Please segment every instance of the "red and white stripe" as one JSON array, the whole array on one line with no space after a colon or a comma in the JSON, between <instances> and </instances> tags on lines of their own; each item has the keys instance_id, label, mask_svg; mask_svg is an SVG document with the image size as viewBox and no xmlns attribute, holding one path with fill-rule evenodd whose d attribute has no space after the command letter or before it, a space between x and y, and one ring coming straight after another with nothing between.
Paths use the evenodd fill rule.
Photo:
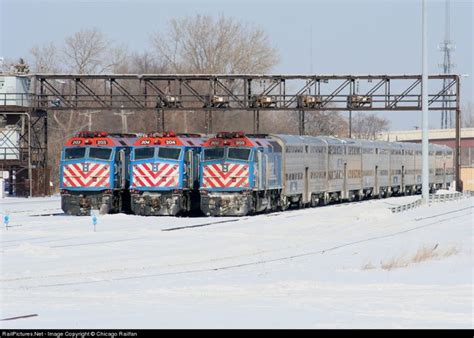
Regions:
<instances>
[{"instance_id":1,"label":"red and white stripe","mask_svg":"<svg viewBox=\"0 0 474 338\"><path fill-rule=\"evenodd\" d=\"M249 169L247 164L229 163L227 166L227 170L228 171L224 172L222 164L215 164L205 165L203 168L203 188L242 188L249 187Z\"/></svg>"},{"instance_id":2,"label":"red and white stripe","mask_svg":"<svg viewBox=\"0 0 474 338\"><path fill-rule=\"evenodd\" d=\"M91 162L81 163L67 164L63 166L63 185L66 187L93 187L108 188L110 184L109 180L110 176L110 167L108 164L104 164ZM89 167L87 171L83 171L85 166Z\"/></svg>"},{"instance_id":3,"label":"red and white stripe","mask_svg":"<svg viewBox=\"0 0 474 338\"><path fill-rule=\"evenodd\" d=\"M158 169L155 173L153 170L153 163L149 163L137 164L133 165L133 180L132 187L179 187L179 164L161 163L159 162L154 164Z\"/></svg>"}]
</instances>

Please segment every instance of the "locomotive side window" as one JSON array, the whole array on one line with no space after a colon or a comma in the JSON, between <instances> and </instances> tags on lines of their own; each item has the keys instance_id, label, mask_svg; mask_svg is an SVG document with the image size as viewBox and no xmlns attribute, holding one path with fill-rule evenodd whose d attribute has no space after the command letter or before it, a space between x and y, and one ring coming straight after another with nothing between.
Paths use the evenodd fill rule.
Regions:
<instances>
[{"instance_id":1,"label":"locomotive side window","mask_svg":"<svg viewBox=\"0 0 474 338\"><path fill-rule=\"evenodd\" d=\"M154 157L154 148L150 147L146 147L148 148L136 148L134 151L134 159L137 160L150 159Z\"/></svg>"},{"instance_id":2,"label":"locomotive side window","mask_svg":"<svg viewBox=\"0 0 474 338\"><path fill-rule=\"evenodd\" d=\"M65 150L65 160L76 159L84 158L85 154L85 148L68 148L66 149Z\"/></svg>"},{"instance_id":3,"label":"locomotive side window","mask_svg":"<svg viewBox=\"0 0 474 338\"><path fill-rule=\"evenodd\" d=\"M224 156L224 148L209 148L204 150L204 159L205 161L209 160L222 159Z\"/></svg>"},{"instance_id":4,"label":"locomotive side window","mask_svg":"<svg viewBox=\"0 0 474 338\"><path fill-rule=\"evenodd\" d=\"M228 151L228 158L231 159L241 160L248 161L250 154L251 150L250 149L242 148L229 148Z\"/></svg>"},{"instance_id":5,"label":"locomotive side window","mask_svg":"<svg viewBox=\"0 0 474 338\"><path fill-rule=\"evenodd\" d=\"M160 147L158 150L158 157L163 159L167 159L178 160L182 149L165 147Z\"/></svg>"},{"instance_id":6,"label":"locomotive side window","mask_svg":"<svg viewBox=\"0 0 474 338\"><path fill-rule=\"evenodd\" d=\"M89 158L92 158L102 160L109 160L112 152L112 149L102 148L90 148L89 151Z\"/></svg>"}]
</instances>

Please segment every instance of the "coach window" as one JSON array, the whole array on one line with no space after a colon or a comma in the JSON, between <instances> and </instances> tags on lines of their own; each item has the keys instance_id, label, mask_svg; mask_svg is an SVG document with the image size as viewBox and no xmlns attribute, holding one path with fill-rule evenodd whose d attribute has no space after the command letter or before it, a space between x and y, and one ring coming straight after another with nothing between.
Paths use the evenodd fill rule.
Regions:
<instances>
[{"instance_id":1,"label":"coach window","mask_svg":"<svg viewBox=\"0 0 474 338\"><path fill-rule=\"evenodd\" d=\"M182 150L178 148L166 147L160 147L158 151L158 157L164 159L178 160L180 156L181 151Z\"/></svg>"},{"instance_id":2,"label":"coach window","mask_svg":"<svg viewBox=\"0 0 474 338\"><path fill-rule=\"evenodd\" d=\"M204 160L206 161L210 160L223 159L224 157L224 148L209 148L204 150Z\"/></svg>"},{"instance_id":3,"label":"coach window","mask_svg":"<svg viewBox=\"0 0 474 338\"><path fill-rule=\"evenodd\" d=\"M112 149L104 148L90 148L89 151L89 158L97 159L102 160L109 160L112 152Z\"/></svg>"},{"instance_id":4,"label":"coach window","mask_svg":"<svg viewBox=\"0 0 474 338\"><path fill-rule=\"evenodd\" d=\"M134 151L134 159L137 160L150 159L154 157L154 148L150 147L145 147L147 148L136 148Z\"/></svg>"},{"instance_id":5,"label":"coach window","mask_svg":"<svg viewBox=\"0 0 474 338\"><path fill-rule=\"evenodd\" d=\"M251 150L247 148L229 148L228 151L228 156L226 156L230 159L239 160L248 161L250 154Z\"/></svg>"},{"instance_id":6,"label":"coach window","mask_svg":"<svg viewBox=\"0 0 474 338\"><path fill-rule=\"evenodd\" d=\"M66 148L65 151L64 159L67 160L84 158L85 156L85 148Z\"/></svg>"}]
</instances>

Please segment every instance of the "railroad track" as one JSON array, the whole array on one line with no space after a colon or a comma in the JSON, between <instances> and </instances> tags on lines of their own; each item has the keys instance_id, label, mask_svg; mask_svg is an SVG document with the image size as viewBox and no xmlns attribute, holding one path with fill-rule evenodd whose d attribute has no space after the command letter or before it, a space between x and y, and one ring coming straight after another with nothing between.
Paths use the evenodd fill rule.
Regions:
<instances>
[{"instance_id":1,"label":"railroad track","mask_svg":"<svg viewBox=\"0 0 474 338\"><path fill-rule=\"evenodd\" d=\"M118 277L97 278L90 280L69 281L43 284L29 285L23 285L18 288L43 288L67 286L80 285L105 282L121 281L145 278L161 277L174 275L191 274L226 270L271 263L284 261L326 253L347 247L363 243L397 236L458 218L472 215L472 210L474 206L463 208L426 217L412 219L413 223L438 217L450 215L449 217L418 225L410 228L379 235L346 242L315 250L304 251L296 254L283 255L239 263L218 265L210 267L191 269L176 271L152 273ZM127 272L152 270L154 269L182 267L203 264L212 264L243 258L247 258L269 254L273 254L284 251L297 249L315 242L313 241L307 241L304 243L300 243L296 246L267 250L261 250L240 255L235 255L213 259L200 260L176 264L166 264L129 268L111 269L77 273L56 274L37 276L33 276L5 279L0 280L3 283L39 280L42 279L51 279L99 276L102 274L119 273L122 275ZM454 216L451 214L461 212L469 210L469 212ZM14 288L4 288L2 289L17 290L18 286ZM397 225L399 222L392 222L391 225Z\"/></svg>"}]
</instances>

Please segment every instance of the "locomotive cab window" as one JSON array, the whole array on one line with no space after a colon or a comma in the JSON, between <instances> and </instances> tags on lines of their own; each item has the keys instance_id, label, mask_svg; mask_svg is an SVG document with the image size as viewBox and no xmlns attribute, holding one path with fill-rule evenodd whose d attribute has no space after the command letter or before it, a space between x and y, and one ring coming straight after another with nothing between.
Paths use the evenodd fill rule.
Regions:
<instances>
[{"instance_id":1,"label":"locomotive cab window","mask_svg":"<svg viewBox=\"0 0 474 338\"><path fill-rule=\"evenodd\" d=\"M67 160L84 158L85 156L85 148L66 148L65 151L64 159Z\"/></svg>"},{"instance_id":2,"label":"locomotive cab window","mask_svg":"<svg viewBox=\"0 0 474 338\"><path fill-rule=\"evenodd\" d=\"M137 160L150 159L154 157L154 148L150 147L145 147L147 148L136 148L134 151L134 159Z\"/></svg>"},{"instance_id":3,"label":"locomotive cab window","mask_svg":"<svg viewBox=\"0 0 474 338\"><path fill-rule=\"evenodd\" d=\"M104 148L90 148L89 151L89 158L97 159L102 160L109 160L112 152L112 149Z\"/></svg>"},{"instance_id":4,"label":"locomotive cab window","mask_svg":"<svg viewBox=\"0 0 474 338\"><path fill-rule=\"evenodd\" d=\"M180 156L181 151L182 150L178 148L164 147L160 147L158 150L158 157L164 159L178 160Z\"/></svg>"},{"instance_id":5,"label":"locomotive cab window","mask_svg":"<svg viewBox=\"0 0 474 338\"><path fill-rule=\"evenodd\" d=\"M204 150L204 160L206 161L210 160L223 159L224 157L224 148L209 148Z\"/></svg>"},{"instance_id":6,"label":"locomotive cab window","mask_svg":"<svg viewBox=\"0 0 474 338\"><path fill-rule=\"evenodd\" d=\"M226 156L230 159L239 160L248 161L250 156L251 150L252 149L244 148L229 148L228 151L228 156Z\"/></svg>"}]
</instances>

